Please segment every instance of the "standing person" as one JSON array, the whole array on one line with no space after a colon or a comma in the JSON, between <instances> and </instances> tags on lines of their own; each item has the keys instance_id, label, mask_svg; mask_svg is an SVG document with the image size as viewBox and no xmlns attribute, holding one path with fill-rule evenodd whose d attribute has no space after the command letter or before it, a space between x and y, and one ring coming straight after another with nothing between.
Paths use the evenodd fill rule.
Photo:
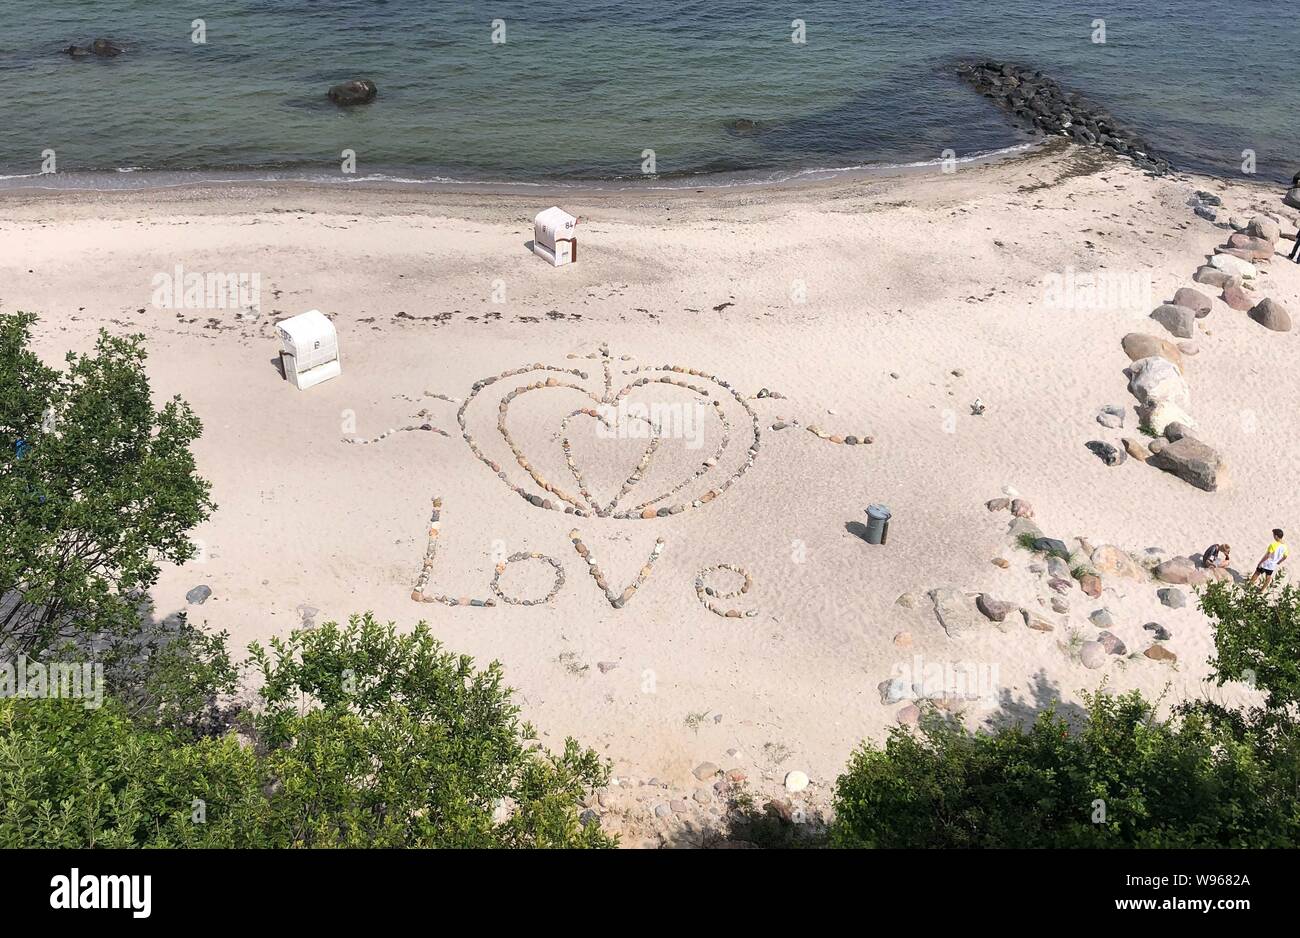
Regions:
<instances>
[{"instance_id":1,"label":"standing person","mask_svg":"<svg viewBox=\"0 0 1300 938\"><path fill-rule=\"evenodd\" d=\"M1300 232L1298 232L1291 251L1288 258L1300 264Z\"/></svg>"},{"instance_id":2,"label":"standing person","mask_svg":"<svg viewBox=\"0 0 1300 938\"><path fill-rule=\"evenodd\" d=\"M1265 588L1271 585L1273 577L1289 557L1289 548L1284 542L1284 533L1282 529L1273 529L1272 534L1274 539L1270 544L1265 554L1261 559L1254 574L1250 578L1247 584L1253 586L1258 578L1262 575L1265 581Z\"/></svg>"}]
</instances>

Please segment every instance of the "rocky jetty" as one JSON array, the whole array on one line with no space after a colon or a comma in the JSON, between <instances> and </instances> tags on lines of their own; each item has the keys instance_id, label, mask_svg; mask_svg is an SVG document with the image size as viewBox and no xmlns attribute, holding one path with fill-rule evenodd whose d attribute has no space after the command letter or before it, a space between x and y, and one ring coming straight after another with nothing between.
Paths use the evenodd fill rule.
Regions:
<instances>
[{"instance_id":1,"label":"rocky jetty","mask_svg":"<svg viewBox=\"0 0 1300 938\"><path fill-rule=\"evenodd\" d=\"M987 61L978 63L962 63L957 72L976 89L1008 110L1025 125L1043 134L1068 136L1080 145L1104 148L1131 159L1140 168L1156 175L1165 175L1173 169L1168 160L1152 153L1150 147L1140 136L1124 128L1107 112L1084 101L1079 94L1065 91L1055 80L1032 68L1005 62Z\"/></svg>"}]
</instances>

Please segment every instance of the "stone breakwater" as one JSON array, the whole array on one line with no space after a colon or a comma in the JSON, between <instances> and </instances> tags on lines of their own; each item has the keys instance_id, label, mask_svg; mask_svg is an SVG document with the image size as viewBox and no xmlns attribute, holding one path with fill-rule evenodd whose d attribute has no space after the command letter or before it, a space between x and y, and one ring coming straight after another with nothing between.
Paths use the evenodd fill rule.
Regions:
<instances>
[{"instance_id":1,"label":"stone breakwater","mask_svg":"<svg viewBox=\"0 0 1300 938\"><path fill-rule=\"evenodd\" d=\"M1065 91L1056 81L1035 69L1006 62L987 61L978 63L964 63L958 66L958 74L977 90L1009 111L1026 126L1046 135L1065 135L1081 145L1107 149L1130 159L1139 167L1155 175L1164 175L1174 170L1168 160L1153 153L1147 142L1134 132L1125 128L1107 111L1085 102L1079 94Z\"/></svg>"}]
</instances>

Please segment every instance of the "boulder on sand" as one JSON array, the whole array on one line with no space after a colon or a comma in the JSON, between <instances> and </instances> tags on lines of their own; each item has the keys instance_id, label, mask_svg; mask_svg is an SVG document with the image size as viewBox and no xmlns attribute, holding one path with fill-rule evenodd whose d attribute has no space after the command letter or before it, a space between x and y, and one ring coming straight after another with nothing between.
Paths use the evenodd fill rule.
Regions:
<instances>
[{"instance_id":1,"label":"boulder on sand","mask_svg":"<svg viewBox=\"0 0 1300 938\"><path fill-rule=\"evenodd\" d=\"M1148 574L1145 568L1126 552L1114 545L1101 545L1095 549L1091 557L1091 564L1096 571L1103 576L1118 576L1145 580Z\"/></svg>"},{"instance_id":2,"label":"boulder on sand","mask_svg":"<svg viewBox=\"0 0 1300 938\"><path fill-rule=\"evenodd\" d=\"M1257 268L1248 261L1232 255L1223 253L1215 253L1210 260L1210 265L1229 274L1236 275L1244 280L1257 278Z\"/></svg>"},{"instance_id":3,"label":"boulder on sand","mask_svg":"<svg viewBox=\"0 0 1300 938\"><path fill-rule=\"evenodd\" d=\"M1205 265L1198 268L1193 276L1193 280L1198 283L1204 284L1222 289L1230 282L1240 283L1240 278L1209 265Z\"/></svg>"},{"instance_id":4,"label":"boulder on sand","mask_svg":"<svg viewBox=\"0 0 1300 938\"><path fill-rule=\"evenodd\" d=\"M1190 391L1187 383L1177 365L1160 355L1134 361L1127 370L1130 379L1128 389L1142 404L1153 405L1158 402L1172 402L1181 406L1190 403Z\"/></svg>"},{"instance_id":5,"label":"boulder on sand","mask_svg":"<svg viewBox=\"0 0 1300 938\"><path fill-rule=\"evenodd\" d=\"M1208 581L1207 571L1199 567L1192 558L1184 556L1176 556L1162 562L1155 567L1153 571L1154 576L1161 582L1179 585L1200 585Z\"/></svg>"},{"instance_id":6,"label":"boulder on sand","mask_svg":"<svg viewBox=\"0 0 1300 938\"><path fill-rule=\"evenodd\" d=\"M1224 287L1221 298L1226 305L1233 309L1240 311L1245 311L1250 309L1254 303L1253 297L1243 287L1236 283L1231 283Z\"/></svg>"},{"instance_id":7,"label":"boulder on sand","mask_svg":"<svg viewBox=\"0 0 1300 938\"><path fill-rule=\"evenodd\" d=\"M346 106L368 103L377 96L377 86L373 80L352 80L332 86L327 93L330 100L336 104Z\"/></svg>"},{"instance_id":8,"label":"boulder on sand","mask_svg":"<svg viewBox=\"0 0 1300 938\"><path fill-rule=\"evenodd\" d=\"M929 596L933 602L936 618L950 637L957 637L974 629L977 624L973 607L968 597L963 593L951 588L944 587L931 590Z\"/></svg>"},{"instance_id":9,"label":"boulder on sand","mask_svg":"<svg viewBox=\"0 0 1300 938\"><path fill-rule=\"evenodd\" d=\"M1280 332L1289 332L1292 328L1292 322L1288 312L1281 304L1271 298L1265 298L1249 310L1248 314L1251 319L1273 331Z\"/></svg>"},{"instance_id":10,"label":"boulder on sand","mask_svg":"<svg viewBox=\"0 0 1300 938\"><path fill-rule=\"evenodd\" d=\"M1162 357L1174 363L1181 371L1183 367L1183 357L1178 348L1168 340L1147 334L1139 333L1128 333L1122 340L1122 348L1132 362L1155 356Z\"/></svg>"},{"instance_id":11,"label":"boulder on sand","mask_svg":"<svg viewBox=\"0 0 1300 938\"><path fill-rule=\"evenodd\" d=\"M1081 664L1090 669L1096 669L1102 667L1106 661L1106 648L1100 641L1085 641L1080 647L1079 652Z\"/></svg>"},{"instance_id":12,"label":"boulder on sand","mask_svg":"<svg viewBox=\"0 0 1300 938\"><path fill-rule=\"evenodd\" d=\"M1086 443L1088 449L1108 466L1118 466L1127 460L1126 452L1105 441L1094 440Z\"/></svg>"},{"instance_id":13,"label":"boulder on sand","mask_svg":"<svg viewBox=\"0 0 1300 938\"><path fill-rule=\"evenodd\" d=\"M1143 407L1140 413L1147 427L1156 434L1163 435L1169 425L1176 423L1195 428L1196 423L1189 413L1177 402L1170 400L1162 400ZM1156 453L1165 445L1165 441L1157 439L1150 442L1147 447L1152 454Z\"/></svg>"},{"instance_id":14,"label":"boulder on sand","mask_svg":"<svg viewBox=\"0 0 1300 938\"><path fill-rule=\"evenodd\" d=\"M1146 444L1136 438L1126 437L1121 441L1125 449L1131 457L1144 462L1149 456L1150 452L1147 448Z\"/></svg>"},{"instance_id":15,"label":"boulder on sand","mask_svg":"<svg viewBox=\"0 0 1300 938\"><path fill-rule=\"evenodd\" d=\"M1234 250L1245 252L1249 259L1266 260L1272 257L1274 253L1274 242L1259 238L1255 238L1243 233L1234 233L1228 238L1227 247Z\"/></svg>"},{"instance_id":16,"label":"boulder on sand","mask_svg":"<svg viewBox=\"0 0 1300 938\"><path fill-rule=\"evenodd\" d=\"M1150 314L1150 318L1158 322L1176 336L1185 339L1192 338L1195 333L1195 320L1197 316L1195 311L1186 307L1172 304L1163 304Z\"/></svg>"},{"instance_id":17,"label":"boulder on sand","mask_svg":"<svg viewBox=\"0 0 1300 938\"><path fill-rule=\"evenodd\" d=\"M1192 309L1198 318L1204 318L1212 310L1212 299L1196 289L1188 287L1181 287L1175 293L1173 299L1173 305L1180 306Z\"/></svg>"},{"instance_id":18,"label":"boulder on sand","mask_svg":"<svg viewBox=\"0 0 1300 938\"><path fill-rule=\"evenodd\" d=\"M976 604L978 609L988 619L995 622L1003 622L1012 613L1016 611L1018 607L1013 603L996 599L987 594L982 593L977 597Z\"/></svg>"},{"instance_id":19,"label":"boulder on sand","mask_svg":"<svg viewBox=\"0 0 1300 938\"><path fill-rule=\"evenodd\" d=\"M1245 233L1250 236L1268 242L1275 242L1280 238L1281 232L1279 224L1274 220L1266 216L1254 216L1245 229Z\"/></svg>"},{"instance_id":20,"label":"boulder on sand","mask_svg":"<svg viewBox=\"0 0 1300 938\"><path fill-rule=\"evenodd\" d=\"M1149 464L1175 475L1192 485L1206 491L1216 491L1223 480L1225 465L1220 454L1210 446L1188 435L1165 446L1148 460Z\"/></svg>"}]
</instances>

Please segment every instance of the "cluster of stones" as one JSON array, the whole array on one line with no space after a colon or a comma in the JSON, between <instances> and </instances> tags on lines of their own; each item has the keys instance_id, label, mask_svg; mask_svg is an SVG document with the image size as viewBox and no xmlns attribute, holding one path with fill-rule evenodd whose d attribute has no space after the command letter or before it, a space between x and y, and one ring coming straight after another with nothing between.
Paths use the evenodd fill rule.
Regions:
<instances>
[{"instance_id":1,"label":"cluster of stones","mask_svg":"<svg viewBox=\"0 0 1300 938\"><path fill-rule=\"evenodd\" d=\"M451 597L443 595L426 595L425 592L435 564L441 524L442 497L433 497L428 532L428 543L421 571L411 593L411 599L416 602L435 602L450 606L494 607L495 599L474 599L467 597Z\"/></svg>"},{"instance_id":2,"label":"cluster of stones","mask_svg":"<svg viewBox=\"0 0 1300 938\"><path fill-rule=\"evenodd\" d=\"M1272 331L1289 332L1292 328L1291 316L1281 304L1269 297L1257 300L1250 295L1258 278L1258 265L1269 263L1276 252L1278 241L1283 237L1280 216L1258 215L1247 221L1234 218L1228 223L1233 230L1226 243L1217 248L1207 264L1199 268L1192 279L1221 289L1221 300L1232 309L1247 313L1252 320ZM1198 310L1198 315L1203 316L1209 313L1208 304L1204 311Z\"/></svg>"},{"instance_id":3,"label":"cluster of stones","mask_svg":"<svg viewBox=\"0 0 1300 938\"><path fill-rule=\"evenodd\" d=\"M1166 584L1198 584L1233 578L1228 570L1200 566L1193 557L1176 557L1165 559L1162 550L1150 549L1142 560L1114 545L1092 546L1085 538L1075 538L1068 544L1058 539L1045 537L1032 519L1033 508L1019 498L1009 505L1017 516L1010 525L1009 534L1019 542L1032 537L1032 549L1046 555L1045 564L1034 564L1029 568L1047 574L1049 587L1062 596L1052 598L1053 611L1062 615L1068 614L1070 608L1063 598L1076 586L1090 598L1098 600L1102 596L1103 577L1117 577L1149 582L1153 579ZM1082 642L1078 650L1079 660L1090 669L1102 667L1108 655L1127 656L1128 650L1123 641L1110 631L1114 623L1108 610L1099 607L1087 616L1091 624L1101 630L1093 640ZM1139 655L1152 660L1175 662L1178 656L1162 644L1171 638L1173 633L1158 623L1148 623L1142 628L1153 635L1154 641ZM1000 601L987 594L979 594L975 606L989 621L1002 622L1019 608L1013 603ZM1054 631L1055 624L1039 613L1020 608L1020 613L1029 629L1047 632ZM1157 591L1162 605L1179 609L1186 604L1186 596L1179 590L1163 588ZM1004 510L1008 499L994 499L986 504L990 511Z\"/></svg>"},{"instance_id":4,"label":"cluster of stones","mask_svg":"<svg viewBox=\"0 0 1300 938\"><path fill-rule=\"evenodd\" d=\"M758 613L754 610L743 611L733 608L725 608L717 604L714 600L728 601L737 599L747 594L752 586L752 578L746 570L736 565L728 564L718 564L699 571L694 582L697 598L712 612L722 617L730 618L753 617ZM738 575L741 579L741 584L736 590L722 591L708 585L706 581L714 572L727 571Z\"/></svg>"},{"instance_id":5,"label":"cluster of stones","mask_svg":"<svg viewBox=\"0 0 1300 938\"><path fill-rule=\"evenodd\" d=\"M426 422L419 425L407 425L396 428L391 428L375 437L369 439L359 438L343 438L343 442L349 444L364 445L378 443L389 437L402 432L421 431L432 432L445 437L450 437L449 433Z\"/></svg>"},{"instance_id":6,"label":"cluster of stones","mask_svg":"<svg viewBox=\"0 0 1300 938\"><path fill-rule=\"evenodd\" d=\"M678 779L671 776L640 778L620 774L582 800L581 822L584 826L598 824L604 832L619 835L623 844L647 849L692 847L755 846L747 837L756 817L762 818L770 839L772 825L794 839L815 843L824 834L832 812L828 785L813 783L805 772L798 770L783 772L742 765L745 755L738 749L733 749L717 763L706 760Z\"/></svg>"},{"instance_id":7,"label":"cluster of stones","mask_svg":"<svg viewBox=\"0 0 1300 938\"><path fill-rule=\"evenodd\" d=\"M1090 106L1076 93L1066 93L1056 81L1037 70L1005 62L988 61L980 63L964 63L958 67L958 73L980 92L1009 110L1026 125L1044 134L1069 136L1076 144L1107 149L1132 160L1138 167L1155 175L1166 175L1172 168L1168 160L1153 154L1147 143L1137 135L1121 127L1112 115L1102 109Z\"/></svg>"},{"instance_id":8,"label":"cluster of stones","mask_svg":"<svg viewBox=\"0 0 1300 938\"><path fill-rule=\"evenodd\" d=\"M874 442L874 437L870 435L850 435L831 434L816 424L801 427L819 438L836 444L853 445L866 445ZM787 421L779 417L771 426L772 430L779 431L789 427L800 428L801 424L796 420Z\"/></svg>"},{"instance_id":9,"label":"cluster of stones","mask_svg":"<svg viewBox=\"0 0 1300 938\"><path fill-rule=\"evenodd\" d=\"M1130 392L1137 398L1139 418L1157 438L1148 443L1136 438L1122 438L1123 450L1102 441L1090 441L1087 445L1110 465L1121 465L1127 455L1171 473L1203 490L1215 491L1226 478L1226 463L1219 452L1195 436L1195 422L1190 413L1190 390L1184 375L1184 355L1196 355L1196 322L1210 315L1214 300L1196 288L1184 286L1176 291L1171 301L1156 308L1150 316L1176 338L1186 340L1176 346L1165 338L1134 332L1123 337L1122 347L1132 362L1126 370ZM1282 231L1277 219L1261 214L1247 221L1234 219L1229 225L1237 230L1192 277L1196 283L1220 288L1222 301L1231 308L1247 312L1251 319L1274 331L1289 332L1293 325L1285 308L1270 297L1257 301L1248 293L1258 273L1256 264L1272 258ZM1124 408L1111 404L1098 415L1098 422L1107 427L1122 429ZM1213 194L1197 192L1201 206L1220 203ZM1212 211L1204 217L1215 219Z\"/></svg>"},{"instance_id":10,"label":"cluster of stones","mask_svg":"<svg viewBox=\"0 0 1300 938\"><path fill-rule=\"evenodd\" d=\"M494 594L508 604L526 606L544 605L554 598L563 586L565 581L565 575L563 567L558 560L539 552L518 552L508 557L505 562L496 565L490 586ZM555 572L552 587L546 595L538 599L521 599L508 595L502 591L499 584L500 578L510 563L533 559L543 561L551 566Z\"/></svg>"},{"instance_id":11,"label":"cluster of stones","mask_svg":"<svg viewBox=\"0 0 1300 938\"><path fill-rule=\"evenodd\" d=\"M1034 561L1028 569L1044 577L1051 601L1039 597L1038 603L1059 617L984 593L971 594L947 587L934 588L926 595L936 620L951 639L979 631L983 622L993 623L1005 631L1014 620L1032 631L1054 633L1070 614L1069 598L1076 589L1093 601L1102 598L1103 577L1123 577L1148 582L1200 583L1232 576L1227 571L1202 568L1190 557L1163 558L1163 552L1152 548L1144 563L1114 545L1094 547L1081 537L1068 542L1045 536L1033 520L1033 506L1018 496L991 499L985 506L992 512L1010 510L1014 516L1007 532L1019 543L1044 556L1042 562ZM1087 619L1099 631L1091 640L1075 634L1070 645L1072 658L1088 669L1101 669L1112 656L1176 662L1178 656L1164 645L1173 633L1157 622L1142 626L1154 639L1140 654L1130 654L1124 641L1113 631L1114 623L1109 610L1103 607L1090 611ZM901 677L879 683L882 704L919 700L950 709L961 704L948 693L927 694L917 684L909 687ZM1162 604L1178 609L1187 603L1183 591L1166 587L1157 591ZM915 702L909 702L895 714L899 724L916 724L920 712ZM898 605L916 609L922 602L915 594L905 594L897 599ZM907 631L894 636L895 646L910 647L913 639ZM1002 569L1011 566L1003 557L993 560Z\"/></svg>"},{"instance_id":12,"label":"cluster of stones","mask_svg":"<svg viewBox=\"0 0 1300 938\"><path fill-rule=\"evenodd\" d=\"M718 399L711 399L725 432L717 453L702 462L691 475L649 501L621 511L614 508L639 480L654 450L650 449L614 501L605 506L597 505L588 491L572 458L567 436L563 442L566 460L580 488L579 497L571 496L541 476L509 433L506 422L510 402L522 394L546 388L567 388L590 397L597 405L614 407L633 390L656 382L679 387L709 399L709 391L682 379L667 376L638 378L614 393L611 366L613 360L604 344L599 352L587 357L601 359L604 369L605 392L601 400L579 385L553 376L514 388L499 402L497 428L517 461L546 495L541 495L511 481L501 465L486 455L468 429L466 412L479 393L497 382L532 372L551 372L587 380L588 374L581 370L534 363L475 382L468 397L461 404L457 416L462 435L474 455L514 491L533 506L583 517L606 517L625 520L664 517L707 504L727 490L754 464L760 441L758 418L750 405L729 383L712 374L676 365L644 366L623 371L626 377L648 371L688 375L709 381L728 391L749 417L754 438L744 461L729 477L691 501L655 508L655 504L665 501L716 467L730 443L730 428ZM588 408L572 412L564 420L580 415L603 419L597 410ZM651 444L657 447L657 432Z\"/></svg>"},{"instance_id":13,"label":"cluster of stones","mask_svg":"<svg viewBox=\"0 0 1300 938\"><path fill-rule=\"evenodd\" d=\"M630 601L652 572L654 565L663 551L665 544L663 538L658 538L646 562L639 571L633 582L620 593L616 593L610 585L607 578L599 566L589 547L583 541L578 531L574 529L569 532L569 537L576 551L588 564L589 572L597 586L603 592L613 608L618 609L623 608Z\"/></svg>"}]
</instances>

